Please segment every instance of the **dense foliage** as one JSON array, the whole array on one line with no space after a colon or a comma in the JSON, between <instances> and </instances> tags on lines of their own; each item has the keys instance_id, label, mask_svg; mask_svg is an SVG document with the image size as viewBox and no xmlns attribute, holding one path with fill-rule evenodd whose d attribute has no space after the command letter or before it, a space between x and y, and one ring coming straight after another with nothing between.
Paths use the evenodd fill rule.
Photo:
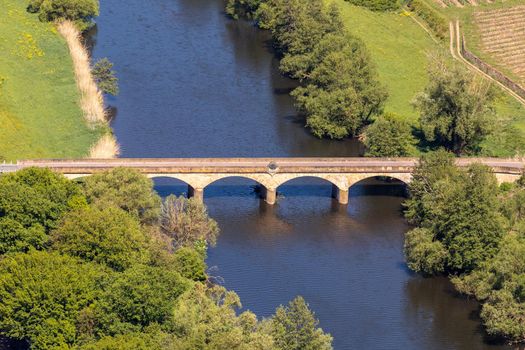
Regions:
<instances>
[{"instance_id":1,"label":"dense foliage","mask_svg":"<svg viewBox=\"0 0 525 350\"><path fill-rule=\"evenodd\" d=\"M301 81L302 85L292 92L299 110L306 118L306 124L315 136L339 139L349 136L356 136L363 127L372 122L373 117L381 112L383 104L387 96L386 91L379 83L376 72L368 52L362 41L346 32L341 19L338 7L334 4L328 6L321 0L277 0L247 1L231 0L227 8L230 13L249 13L255 18L260 28L269 30L272 35L274 46L281 59L280 68L283 73Z\"/></svg>"},{"instance_id":2,"label":"dense foliage","mask_svg":"<svg viewBox=\"0 0 525 350\"><path fill-rule=\"evenodd\" d=\"M366 148L366 156L381 157L400 157L407 156L414 153L414 146L415 142L410 125L398 116L390 113L379 116L370 126L368 126L365 130L361 138Z\"/></svg>"},{"instance_id":3,"label":"dense foliage","mask_svg":"<svg viewBox=\"0 0 525 350\"><path fill-rule=\"evenodd\" d=\"M42 21L70 20L76 23L80 30L84 30L92 26L92 21L94 17L98 16L99 12L99 0L29 0L28 11L39 14L39 19Z\"/></svg>"},{"instance_id":4,"label":"dense foliage","mask_svg":"<svg viewBox=\"0 0 525 350\"><path fill-rule=\"evenodd\" d=\"M124 168L115 168L113 170L93 175L85 179L83 185L83 189L90 204L100 207L114 206L119 207L136 217L143 223L151 223L157 220L160 210L160 198L152 189L153 181L142 175L138 171Z\"/></svg>"},{"instance_id":5,"label":"dense foliage","mask_svg":"<svg viewBox=\"0 0 525 350\"><path fill-rule=\"evenodd\" d=\"M434 142L458 155L478 152L482 142L491 130L491 121L494 115L493 105L495 97L494 89L488 81L459 65L449 66L444 58L436 56L431 59L428 71L430 79L425 91L417 96L414 102L415 107L419 110L421 127L427 141Z\"/></svg>"},{"instance_id":6,"label":"dense foliage","mask_svg":"<svg viewBox=\"0 0 525 350\"><path fill-rule=\"evenodd\" d=\"M118 95L119 90L118 85L118 80L116 76L116 73L113 69L113 63L107 58L102 58L93 65L92 72L93 77L97 85L102 92L113 95L114 96Z\"/></svg>"},{"instance_id":7,"label":"dense foliage","mask_svg":"<svg viewBox=\"0 0 525 350\"><path fill-rule=\"evenodd\" d=\"M345 0L354 5L365 7L373 11L392 11L400 8L400 2L396 0Z\"/></svg>"},{"instance_id":8,"label":"dense foliage","mask_svg":"<svg viewBox=\"0 0 525 350\"><path fill-rule=\"evenodd\" d=\"M241 304L237 295L207 281L205 258L207 245L215 243L218 233L217 223L209 218L203 204L182 198L168 197L162 206L150 180L131 170L117 169L95 175L78 184L48 170L30 168L0 177L0 301L0 336L27 341L32 349L66 348L115 350L120 349L207 349L212 350L235 349L285 350L290 349L331 349L331 337L318 328L318 322L303 299L294 300L286 309L280 308L275 317L260 321L250 312L236 313ZM294 334L282 330L292 325Z\"/></svg>"},{"instance_id":9,"label":"dense foliage","mask_svg":"<svg viewBox=\"0 0 525 350\"><path fill-rule=\"evenodd\" d=\"M424 156L414 174L413 182L409 185L412 197L406 202L406 218L417 227L405 235L405 252L408 265L413 270L429 275L448 273L452 275L452 280L459 291L474 296L483 303L481 317L488 333L495 336L504 337L513 342L525 342L525 189L522 181L512 185L507 184L498 188L495 177L487 167L475 164L466 170L457 168L450 153L441 151Z\"/></svg>"}]
</instances>

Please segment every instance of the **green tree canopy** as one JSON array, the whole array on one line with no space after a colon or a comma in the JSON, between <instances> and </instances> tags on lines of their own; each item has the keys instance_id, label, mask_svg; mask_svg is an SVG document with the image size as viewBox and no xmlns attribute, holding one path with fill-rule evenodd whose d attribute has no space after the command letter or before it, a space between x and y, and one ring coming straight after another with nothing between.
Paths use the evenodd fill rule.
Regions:
<instances>
[{"instance_id":1,"label":"green tree canopy","mask_svg":"<svg viewBox=\"0 0 525 350\"><path fill-rule=\"evenodd\" d=\"M88 261L92 261L104 264L119 272L138 262L146 262L148 257L147 240L137 220L129 214L121 209L112 207L108 207L104 209L90 208L73 211L66 214L59 228L52 232L51 237L52 247L60 252L81 258Z\"/></svg>"},{"instance_id":2,"label":"green tree canopy","mask_svg":"<svg viewBox=\"0 0 525 350\"><path fill-rule=\"evenodd\" d=\"M165 324L171 316L175 301L186 290L190 287L190 281L184 278L176 271L161 267L157 267L137 264L121 273L116 274L114 279L107 285L94 311L96 323L99 328L96 332L102 335L113 335L133 331L138 331L154 323Z\"/></svg>"},{"instance_id":3,"label":"green tree canopy","mask_svg":"<svg viewBox=\"0 0 525 350\"><path fill-rule=\"evenodd\" d=\"M424 157L414 173L413 181L409 186L411 197L406 203L408 220L426 230L411 232L406 235L405 252L410 264L418 270L430 273L444 270L439 264L444 261L446 271L465 272L471 271L496 253L504 230L502 218L498 210L498 187L496 179L490 168L479 164L474 164L465 171L458 170L452 163L452 158L445 153L441 152ZM443 248L448 252L446 257L443 257ZM421 259L427 259L426 268Z\"/></svg>"},{"instance_id":4,"label":"green tree canopy","mask_svg":"<svg viewBox=\"0 0 525 350\"><path fill-rule=\"evenodd\" d=\"M237 350L251 349L258 350L270 350L275 349L272 337L261 329L254 314L250 312L245 312L237 316L236 309L241 307L239 298L234 292L226 291L222 286L214 285L209 287L197 282L194 287L181 296L176 304L173 314L173 322L174 332L180 340L182 349L195 349L218 350L226 349Z\"/></svg>"},{"instance_id":5,"label":"green tree canopy","mask_svg":"<svg viewBox=\"0 0 525 350\"><path fill-rule=\"evenodd\" d=\"M9 218L17 222L26 228L36 225L43 227L46 232L56 227L58 221L64 213L77 205L84 200L80 189L78 185L62 176L47 169L35 168L27 168L14 173L11 173L0 176L0 217Z\"/></svg>"},{"instance_id":6,"label":"green tree canopy","mask_svg":"<svg viewBox=\"0 0 525 350\"><path fill-rule=\"evenodd\" d=\"M53 253L32 250L28 253L19 253L6 256L0 260L0 328L3 334L14 339L28 339L33 349L67 348L75 343L77 334L76 323L81 310L89 306L97 299L99 284L106 275L100 268L92 264L82 263L74 258Z\"/></svg>"},{"instance_id":7,"label":"green tree canopy","mask_svg":"<svg viewBox=\"0 0 525 350\"><path fill-rule=\"evenodd\" d=\"M28 11L34 13L38 13L40 21L54 21L64 19L74 21L79 28L82 31L87 29L93 25L93 19L99 15L99 0L29 0Z\"/></svg>"},{"instance_id":8,"label":"green tree canopy","mask_svg":"<svg viewBox=\"0 0 525 350\"><path fill-rule=\"evenodd\" d=\"M410 125L400 117L390 113L387 113L375 119L374 123L366 128L362 138L366 149L366 155L376 157L400 157L407 156L415 152L414 148L415 140L412 135Z\"/></svg>"},{"instance_id":9,"label":"green tree canopy","mask_svg":"<svg viewBox=\"0 0 525 350\"><path fill-rule=\"evenodd\" d=\"M42 225L37 224L33 225L28 228L25 227L17 221L10 218L3 217L5 218L0 218L0 255L10 252L26 252L32 247L39 249L43 248L48 239L48 238Z\"/></svg>"},{"instance_id":10,"label":"green tree canopy","mask_svg":"<svg viewBox=\"0 0 525 350\"><path fill-rule=\"evenodd\" d=\"M328 350L332 349L331 343L333 338L328 334L324 333L322 329L318 327L319 322L302 297L298 297L290 302L288 306L280 306L271 320L271 333L275 340L277 348L283 350Z\"/></svg>"},{"instance_id":11,"label":"green tree canopy","mask_svg":"<svg viewBox=\"0 0 525 350\"><path fill-rule=\"evenodd\" d=\"M113 69L113 63L107 58L102 58L95 63L92 69L92 74L99 89L103 92L114 96L118 95L119 90L118 85L118 80L116 76L116 72Z\"/></svg>"},{"instance_id":12,"label":"green tree canopy","mask_svg":"<svg viewBox=\"0 0 525 350\"><path fill-rule=\"evenodd\" d=\"M415 98L414 105L419 110L421 127L425 137L428 141L437 143L458 155L466 153L472 154L479 151L481 143L489 133L492 125L491 119L494 114L493 104L495 97L494 89L487 80L459 65L449 66L443 57L434 57L430 62L428 71L429 77L429 83L425 90Z\"/></svg>"},{"instance_id":13,"label":"green tree canopy","mask_svg":"<svg viewBox=\"0 0 525 350\"><path fill-rule=\"evenodd\" d=\"M138 218L143 223L150 224L157 221L160 210L160 198L153 189L153 182L145 176L134 170L126 168L116 168L111 170L96 174L86 178L84 184L84 191L90 203L100 207L117 206Z\"/></svg>"}]
</instances>

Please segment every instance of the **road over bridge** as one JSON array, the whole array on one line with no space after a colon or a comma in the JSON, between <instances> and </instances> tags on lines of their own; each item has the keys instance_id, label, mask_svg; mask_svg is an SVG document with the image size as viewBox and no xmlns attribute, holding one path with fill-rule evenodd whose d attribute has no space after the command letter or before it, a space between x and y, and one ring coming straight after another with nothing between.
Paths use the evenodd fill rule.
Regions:
<instances>
[{"instance_id":1,"label":"road over bridge","mask_svg":"<svg viewBox=\"0 0 525 350\"><path fill-rule=\"evenodd\" d=\"M218 158L132 159L118 158L120 159L96 160L83 159L79 160L26 160L11 164L0 164L0 172L10 172L29 167L45 167L60 173L71 179L80 178L99 172L117 167L126 167L135 169L151 178L168 177L183 181L188 184L188 195L202 200L205 187L221 179L231 177L241 177L253 180L261 185L263 196L269 204L274 204L276 200L277 188L286 182L301 177L315 177L327 180L333 185L333 195L342 204L348 203L348 190L354 184L365 179L379 176L394 178L409 184L413 171L418 162L416 158L257 158ZM464 167L474 163L482 163L492 168L499 182L512 182L520 177L524 169L524 161L516 159L474 158L459 158L455 161L459 166Z\"/></svg>"}]
</instances>

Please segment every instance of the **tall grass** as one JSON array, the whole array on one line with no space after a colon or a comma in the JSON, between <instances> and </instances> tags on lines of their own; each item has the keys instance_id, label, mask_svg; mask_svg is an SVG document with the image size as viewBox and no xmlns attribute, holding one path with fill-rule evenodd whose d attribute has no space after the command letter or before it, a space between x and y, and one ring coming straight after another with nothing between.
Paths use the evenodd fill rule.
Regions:
<instances>
[{"instance_id":1,"label":"tall grass","mask_svg":"<svg viewBox=\"0 0 525 350\"><path fill-rule=\"evenodd\" d=\"M114 158L118 156L120 152L120 148L114 136L108 133L102 136L97 143L92 146L89 154L89 158L98 159L105 159Z\"/></svg>"},{"instance_id":2,"label":"tall grass","mask_svg":"<svg viewBox=\"0 0 525 350\"><path fill-rule=\"evenodd\" d=\"M82 44L80 38L80 33L73 23L69 21L63 21L57 25L58 32L63 36L67 43L72 58L77 85L81 95L80 106L83 111L85 119L91 124L100 123L105 123L106 119L104 107L103 97L94 80L91 73L90 58L86 49Z\"/></svg>"}]
</instances>

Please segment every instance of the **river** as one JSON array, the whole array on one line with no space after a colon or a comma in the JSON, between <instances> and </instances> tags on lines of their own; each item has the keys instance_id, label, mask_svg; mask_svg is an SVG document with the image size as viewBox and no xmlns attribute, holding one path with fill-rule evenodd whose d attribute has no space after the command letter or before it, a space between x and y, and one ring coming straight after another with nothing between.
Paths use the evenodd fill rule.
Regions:
<instances>
[{"instance_id":1,"label":"river","mask_svg":"<svg viewBox=\"0 0 525 350\"><path fill-rule=\"evenodd\" d=\"M478 318L478 304L457 295L445 278L425 279L410 272L405 265L402 252L403 236L408 227L402 216L403 185L370 180L350 188L350 205L342 207L330 198L330 185L320 180L305 178L290 182L280 187L278 204L271 208L259 199L253 189L254 183L243 179L221 180L205 190L205 201L213 218L219 222L221 233L217 246L209 251L208 264L213 278L239 294L245 308L265 317L297 295L303 295L319 319L321 327L333 335L335 349L496 349L505 347L487 343ZM224 16L222 0L102 0L97 29L93 33L93 54L95 58L108 57L114 64L120 80L120 95L108 100L115 113L112 125L125 157L212 157L347 156L360 154L360 147L356 142L318 140L310 135L297 115L288 93L295 83L280 76L268 42L268 35L245 21L232 21ZM167 179L156 179L157 189L162 195L183 193L186 189L182 183Z\"/></svg>"}]
</instances>

